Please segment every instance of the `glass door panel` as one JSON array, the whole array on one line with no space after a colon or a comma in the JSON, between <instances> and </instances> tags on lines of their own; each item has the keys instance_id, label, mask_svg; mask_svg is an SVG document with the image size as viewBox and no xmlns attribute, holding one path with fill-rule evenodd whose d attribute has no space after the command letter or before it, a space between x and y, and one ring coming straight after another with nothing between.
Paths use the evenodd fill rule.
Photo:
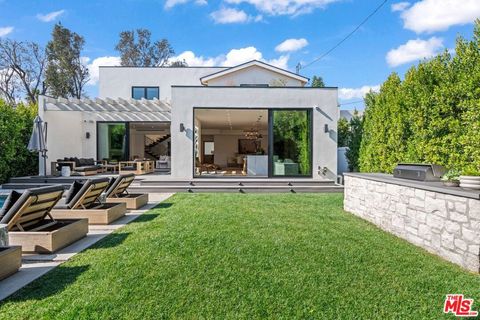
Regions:
<instances>
[{"instance_id":1,"label":"glass door panel","mask_svg":"<svg viewBox=\"0 0 480 320\"><path fill-rule=\"evenodd\" d=\"M311 139L312 133L311 114L311 110L290 110L271 110L270 119L271 133L272 133L270 150L271 176L288 176L292 177L299 176L312 176L312 143Z\"/></svg>"},{"instance_id":2,"label":"glass door panel","mask_svg":"<svg viewBox=\"0 0 480 320\"><path fill-rule=\"evenodd\" d=\"M128 156L127 131L128 123L98 123L97 136L97 141L98 159L101 160L105 159L112 160L121 161L128 160Z\"/></svg>"}]
</instances>

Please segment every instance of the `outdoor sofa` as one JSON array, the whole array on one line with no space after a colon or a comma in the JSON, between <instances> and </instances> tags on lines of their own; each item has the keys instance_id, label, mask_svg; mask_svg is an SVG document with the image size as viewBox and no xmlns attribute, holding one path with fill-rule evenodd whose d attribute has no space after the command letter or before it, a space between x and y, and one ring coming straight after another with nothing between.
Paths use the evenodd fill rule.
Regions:
<instances>
[{"instance_id":1,"label":"outdoor sofa","mask_svg":"<svg viewBox=\"0 0 480 320\"><path fill-rule=\"evenodd\" d=\"M129 209L138 209L148 203L148 194L132 194L128 193L127 189L131 184L134 180L135 176L134 174L126 174L124 175L120 175L115 178L111 178L110 184L105 194L107 204L108 203L125 203L128 210Z\"/></svg>"},{"instance_id":2,"label":"outdoor sofa","mask_svg":"<svg viewBox=\"0 0 480 320\"><path fill-rule=\"evenodd\" d=\"M97 178L80 181L75 181L67 192L64 205L56 206L52 211L53 218L87 218L89 224L98 224L105 225L110 223L125 215L127 206L123 203L101 203L100 197L108 187L110 179L106 178Z\"/></svg>"},{"instance_id":3,"label":"outdoor sofa","mask_svg":"<svg viewBox=\"0 0 480 320\"><path fill-rule=\"evenodd\" d=\"M12 191L6 201L0 213L0 223L7 225L8 236L10 244L16 246L22 246L22 252L52 253L72 243L85 236L88 231L88 224L86 219L56 219L52 217L51 210L61 198L64 190L61 185L43 187L28 189L22 193Z\"/></svg>"},{"instance_id":4,"label":"outdoor sofa","mask_svg":"<svg viewBox=\"0 0 480 320\"><path fill-rule=\"evenodd\" d=\"M71 175L79 175L84 176L95 175L100 172L103 172L105 169L103 165L105 161L97 161L92 158L65 157L64 159L59 159L55 162L52 162L52 174L55 173L60 172L63 166L69 166L71 171Z\"/></svg>"}]
</instances>

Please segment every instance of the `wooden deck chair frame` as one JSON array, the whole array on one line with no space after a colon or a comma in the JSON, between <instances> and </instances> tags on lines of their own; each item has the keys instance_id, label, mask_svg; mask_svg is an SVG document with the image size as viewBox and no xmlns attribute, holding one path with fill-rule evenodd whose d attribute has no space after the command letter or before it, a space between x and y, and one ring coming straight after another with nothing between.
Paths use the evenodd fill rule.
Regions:
<instances>
[{"instance_id":1,"label":"wooden deck chair frame","mask_svg":"<svg viewBox=\"0 0 480 320\"><path fill-rule=\"evenodd\" d=\"M119 203L101 203L99 199L102 193L105 191L109 184L108 178L101 178L97 179L90 179L86 181L83 187L79 190L77 195L72 199L71 203L67 204L68 208L54 208L51 213L54 218L84 218L88 219L88 223L92 225L107 225L124 216L127 211L125 204Z\"/></svg>"},{"instance_id":2,"label":"wooden deck chair frame","mask_svg":"<svg viewBox=\"0 0 480 320\"><path fill-rule=\"evenodd\" d=\"M88 231L87 219L54 219L51 214L52 209L62 197L63 191L63 186L52 186L46 187L27 189L5 214L2 218L1 223L5 223L7 227L10 245L21 246L23 252L50 253L54 252L72 243L85 236Z\"/></svg>"},{"instance_id":3,"label":"wooden deck chair frame","mask_svg":"<svg viewBox=\"0 0 480 320\"><path fill-rule=\"evenodd\" d=\"M106 194L106 203L125 203L127 209L132 209L136 210L142 207L148 203L148 194L130 194L127 189L131 184L134 180L135 176L134 174L128 174L124 175L119 175L107 191Z\"/></svg>"}]
</instances>

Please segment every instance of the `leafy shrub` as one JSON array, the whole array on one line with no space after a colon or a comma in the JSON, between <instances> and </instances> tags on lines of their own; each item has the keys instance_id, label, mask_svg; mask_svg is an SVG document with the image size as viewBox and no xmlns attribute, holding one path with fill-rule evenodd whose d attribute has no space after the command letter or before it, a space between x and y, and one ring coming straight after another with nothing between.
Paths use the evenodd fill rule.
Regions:
<instances>
[{"instance_id":1,"label":"leafy shrub","mask_svg":"<svg viewBox=\"0 0 480 320\"><path fill-rule=\"evenodd\" d=\"M10 177L38 174L38 155L27 150L27 148L33 125L34 118L38 109L34 106L20 104L19 106L13 107L0 99L0 184L7 182Z\"/></svg>"},{"instance_id":2,"label":"leafy shrub","mask_svg":"<svg viewBox=\"0 0 480 320\"><path fill-rule=\"evenodd\" d=\"M442 177L441 179L444 181L458 181L460 176L462 172L460 170L456 169L451 169L445 173Z\"/></svg>"},{"instance_id":3,"label":"leafy shrub","mask_svg":"<svg viewBox=\"0 0 480 320\"><path fill-rule=\"evenodd\" d=\"M369 93L365 99L364 130L359 159L360 170L366 172L384 172L391 173L398 162L432 163L463 170L472 165L478 168L480 162L480 20L476 21L473 38L470 42L460 37L456 41L455 56L451 56L447 51L428 61L424 61L408 70L403 81L395 73L391 74L382 86L379 93Z\"/></svg>"}]
</instances>

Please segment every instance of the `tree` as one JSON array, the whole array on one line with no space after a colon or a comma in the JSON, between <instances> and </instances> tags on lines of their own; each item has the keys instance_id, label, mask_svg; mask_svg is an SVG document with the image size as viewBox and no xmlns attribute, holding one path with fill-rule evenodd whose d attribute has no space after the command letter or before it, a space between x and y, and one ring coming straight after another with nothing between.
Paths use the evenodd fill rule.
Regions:
<instances>
[{"instance_id":1,"label":"tree","mask_svg":"<svg viewBox=\"0 0 480 320\"><path fill-rule=\"evenodd\" d=\"M169 58L174 55L174 51L167 39L158 40L151 44L151 32L146 29L136 29L138 30L126 31L122 31L120 34L120 38L115 48L120 53L122 66L148 67L155 66L163 66L168 65Z\"/></svg>"},{"instance_id":2,"label":"tree","mask_svg":"<svg viewBox=\"0 0 480 320\"><path fill-rule=\"evenodd\" d=\"M37 107L31 104L27 105L20 102L14 109L0 98L0 184L7 182L10 177L32 175L38 174L38 154L28 151L27 147L32 130L34 117L37 115Z\"/></svg>"},{"instance_id":3,"label":"tree","mask_svg":"<svg viewBox=\"0 0 480 320\"><path fill-rule=\"evenodd\" d=\"M342 118L338 121L337 126L338 133L337 138L338 142L337 143L338 147L345 147L347 146L347 142L349 137L350 127L349 121L344 118Z\"/></svg>"},{"instance_id":4,"label":"tree","mask_svg":"<svg viewBox=\"0 0 480 320\"><path fill-rule=\"evenodd\" d=\"M24 97L30 102L36 104L38 94L44 94L47 88L43 85L46 63L45 51L37 44L33 42L24 42L8 39L4 40L0 39L0 95L10 104L16 104L17 100Z\"/></svg>"},{"instance_id":5,"label":"tree","mask_svg":"<svg viewBox=\"0 0 480 320\"><path fill-rule=\"evenodd\" d=\"M362 139L363 131L363 119L359 116L358 111L355 110L354 114L349 123L349 130L348 137L346 143L348 148L345 154L348 162L349 170L353 172L359 171L359 157Z\"/></svg>"},{"instance_id":6,"label":"tree","mask_svg":"<svg viewBox=\"0 0 480 320\"><path fill-rule=\"evenodd\" d=\"M72 31L64 27L59 23L54 26L52 33L52 40L47 44L46 51L47 55L46 84L49 92L52 96L68 98L68 97L81 98L84 93L84 87L89 79L88 67L84 65L81 58L81 52L85 42L83 37Z\"/></svg>"},{"instance_id":7,"label":"tree","mask_svg":"<svg viewBox=\"0 0 480 320\"><path fill-rule=\"evenodd\" d=\"M184 60L178 60L176 61L171 61L173 62L169 63L169 67L188 67L188 65L186 61Z\"/></svg>"},{"instance_id":8,"label":"tree","mask_svg":"<svg viewBox=\"0 0 480 320\"><path fill-rule=\"evenodd\" d=\"M321 88L325 87L325 85L322 77L318 76L313 76L312 80L311 81L311 87Z\"/></svg>"}]
</instances>

